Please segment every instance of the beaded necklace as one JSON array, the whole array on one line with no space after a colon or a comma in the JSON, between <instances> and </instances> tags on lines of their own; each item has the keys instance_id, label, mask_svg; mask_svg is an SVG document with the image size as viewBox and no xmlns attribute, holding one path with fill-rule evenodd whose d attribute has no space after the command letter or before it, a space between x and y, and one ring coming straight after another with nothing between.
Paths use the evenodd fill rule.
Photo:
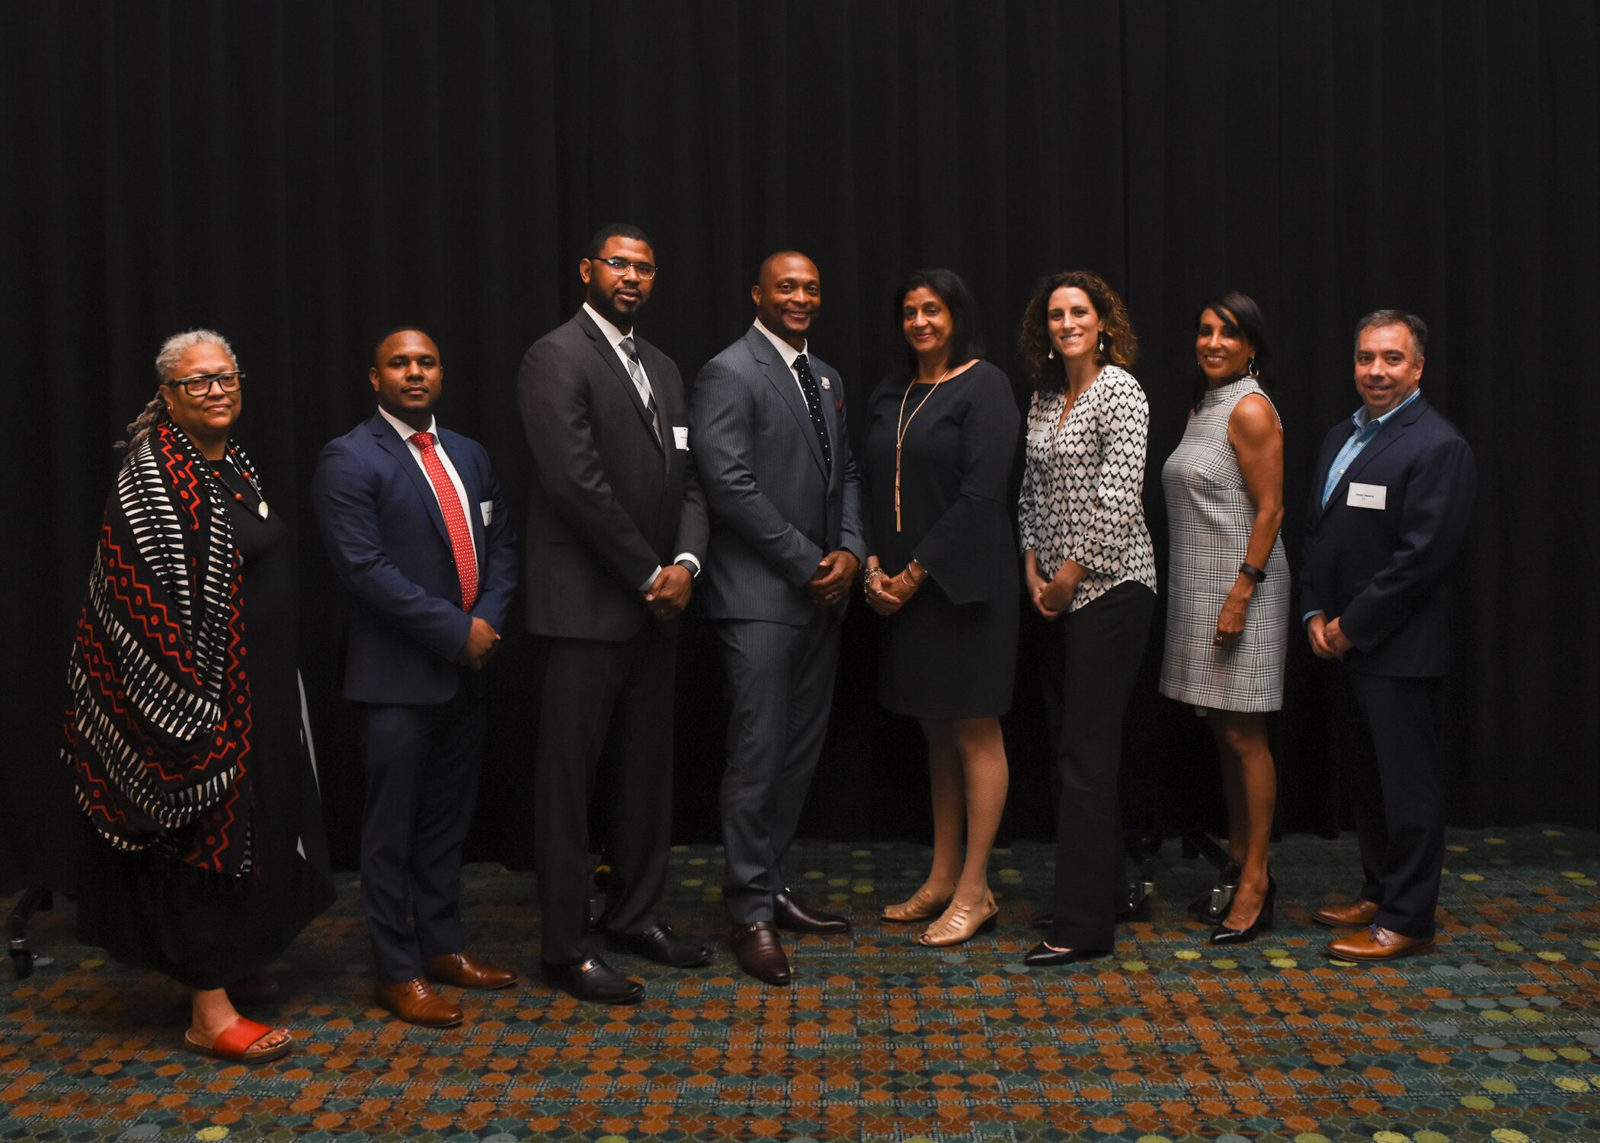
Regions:
<instances>
[{"instance_id":1,"label":"beaded necklace","mask_svg":"<svg viewBox=\"0 0 1600 1143\"><path fill-rule=\"evenodd\" d=\"M250 486L257 496L259 502L255 513L262 519L266 519L269 512L268 506L254 473L249 470L234 445L230 441L225 452L225 456L231 466ZM209 469L212 476L236 502L243 502L243 494L236 490L225 481L219 468L213 467Z\"/></svg>"}]
</instances>

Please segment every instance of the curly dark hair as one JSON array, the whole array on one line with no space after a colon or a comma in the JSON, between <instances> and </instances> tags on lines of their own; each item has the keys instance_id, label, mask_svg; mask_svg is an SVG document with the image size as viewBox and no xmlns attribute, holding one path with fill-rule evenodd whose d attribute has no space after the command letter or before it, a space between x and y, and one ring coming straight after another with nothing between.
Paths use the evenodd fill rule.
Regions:
<instances>
[{"instance_id":1,"label":"curly dark hair","mask_svg":"<svg viewBox=\"0 0 1600 1143\"><path fill-rule=\"evenodd\" d=\"M1060 358L1052 358L1048 329L1048 304L1052 293L1064 287L1075 287L1087 294L1098 317L1103 321L1106 344L1104 351L1097 349L1095 359L1097 365L1113 364L1125 368L1132 366L1138 358L1138 339L1122 299L1101 277L1089 270L1059 271L1041 278L1023 313L1018 340L1018 351L1033 387L1038 390L1058 389L1065 385L1065 367Z\"/></svg>"},{"instance_id":2,"label":"curly dark hair","mask_svg":"<svg viewBox=\"0 0 1600 1143\"><path fill-rule=\"evenodd\" d=\"M1201 318L1208 309L1213 311L1251 345L1254 351L1251 361L1259 384L1268 391L1274 389L1268 371L1272 353L1266 334L1264 318L1259 307L1252 298L1238 291L1225 291L1206 300L1195 312L1194 323L1197 333ZM1193 368L1193 406L1198 409L1209 387L1208 381L1196 362Z\"/></svg>"}]
</instances>

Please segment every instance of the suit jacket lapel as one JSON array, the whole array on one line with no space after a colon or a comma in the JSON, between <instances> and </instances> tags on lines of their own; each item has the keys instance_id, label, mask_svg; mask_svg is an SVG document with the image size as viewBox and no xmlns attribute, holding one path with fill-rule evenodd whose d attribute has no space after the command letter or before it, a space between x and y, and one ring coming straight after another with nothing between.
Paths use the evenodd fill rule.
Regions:
<instances>
[{"instance_id":1,"label":"suit jacket lapel","mask_svg":"<svg viewBox=\"0 0 1600 1143\"><path fill-rule=\"evenodd\" d=\"M578 318L580 325L633 405L648 436L661 449L664 443L657 439L651 416L622 360L605 335L587 314L580 310ZM633 338L642 363L645 359L645 344L635 331ZM666 418L663 417L662 432L667 432ZM645 364L646 375L651 375L649 365ZM657 402L660 408L660 397L658 393Z\"/></svg>"},{"instance_id":2,"label":"suit jacket lapel","mask_svg":"<svg viewBox=\"0 0 1600 1143\"><path fill-rule=\"evenodd\" d=\"M820 443L817 439L807 406L794 373L784 362L778 352L762 333L752 328L746 334L747 341L767 380L796 421L811 454L820 471L826 476L826 469ZM837 438L830 429L830 444Z\"/></svg>"},{"instance_id":3,"label":"suit jacket lapel","mask_svg":"<svg viewBox=\"0 0 1600 1143\"><path fill-rule=\"evenodd\" d=\"M441 539L449 546L449 534L435 493L429 480L411 452L408 444L380 414L375 414L369 423L379 447L391 456L414 488Z\"/></svg>"},{"instance_id":4,"label":"suit jacket lapel","mask_svg":"<svg viewBox=\"0 0 1600 1143\"><path fill-rule=\"evenodd\" d=\"M465 439L450 431L441 429L440 438L449 437L444 443L457 474L460 478L467 500L462 506L473 534L474 549L480 589L485 581L485 557L487 550L486 530L479 505L481 492L475 472L467 461L469 453L465 445Z\"/></svg>"},{"instance_id":5,"label":"suit jacket lapel","mask_svg":"<svg viewBox=\"0 0 1600 1143\"><path fill-rule=\"evenodd\" d=\"M1340 484L1345 484L1356 479L1367 466L1394 444L1399 441L1425 410L1424 399L1420 395L1408 407L1380 430L1375 437L1354 459Z\"/></svg>"}]
</instances>

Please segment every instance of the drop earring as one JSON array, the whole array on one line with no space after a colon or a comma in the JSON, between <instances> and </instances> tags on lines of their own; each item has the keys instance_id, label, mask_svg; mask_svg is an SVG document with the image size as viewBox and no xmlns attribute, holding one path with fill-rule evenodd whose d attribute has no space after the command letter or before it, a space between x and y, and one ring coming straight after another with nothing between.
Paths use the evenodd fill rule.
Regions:
<instances>
[{"instance_id":1,"label":"drop earring","mask_svg":"<svg viewBox=\"0 0 1600 1143\"><path fill-rule=\"evenodd\" d=\"M1103 356L1106 355L1108 347L1108 341L1104 330L1100 330L1098 335L1097 348L1098 353Z\"/></svg>"},{"instance_id":2,"label":"drop earring","mask_svg":"<svg viewBox=\"0 0 1600 1143\"><path fill-rule=\"evenodd\" d=\"M1256 356L1251 355L1247 367L1247 375L1252 379L1257 379L1259 374Z\"/></svg>"},{"instance_id":3,"label":"drop earring","mask_svg":"<svg viewBox=\"0 0 1600 1143\"><path fill-rule=\"evenodd\" d=\"M1053 344L1053 342L1047 342L1047 359L1054 360L1056 356Z\"/></svg>"}]
</instances>

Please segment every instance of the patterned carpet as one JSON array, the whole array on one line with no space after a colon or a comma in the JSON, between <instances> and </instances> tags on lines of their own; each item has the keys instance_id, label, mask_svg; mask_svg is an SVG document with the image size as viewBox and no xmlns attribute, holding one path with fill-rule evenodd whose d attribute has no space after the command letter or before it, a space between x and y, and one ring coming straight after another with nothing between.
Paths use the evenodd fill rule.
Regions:
<instances>
[{"instance_id":1,"label":"patterned carpet","mask_svg":"<svg viewBox=\"0 0 1600 1143\"><path fill-rule=\"evenodd\" d=\"M798 847L789 867L808 897L850 910L858 926L848 937L788 940L798 980L784 991L737 974L725 949L708 969L671 971L620 953L611 962L648 982L647 1001L629 1009L581 1005L539 983L465 998L468 1025L438 1032L398 1024L367 1003L369 965L351 877L341 879L341 899L276 965L283 992L250 1014L293 1027L299 1042L292 1057L250 1070L183 1051L186 1004L180 990L156 975L124 969L71 942L71 905L36 915L28 935L41 961L27 980L0 972L0 1140L311 1138L678 1140L702 1139L1097 1140L1497 1141L1600 1139L1600 839L1586 832L1532 829L1451 834L1439 951L1386 966L1343 965L1320 954L1327 933L1309 921L1309 907L1354 888L1354 842L1290 837L1275 850L1281 897L1277 931L1243 949L1210 950L1180 906L1210 885L1210 869L1169 843L1155 859L1158 901L1150 921L1126 926L1115 958L1069 969L1027 970L1018 961L1034 936L1026 921L1048 894L1050 849L1027 843L996 855L993 880L1003 905L998 927L957 950L923 950L876 912L919 884L927 852L914 846L811 844ZM529 973L537 967L531 876L477 865L467 879L473 950ZM675 850L664 917L683 932L721 933L720 855L709 846Z\"/></svg>"}]
</instances>

